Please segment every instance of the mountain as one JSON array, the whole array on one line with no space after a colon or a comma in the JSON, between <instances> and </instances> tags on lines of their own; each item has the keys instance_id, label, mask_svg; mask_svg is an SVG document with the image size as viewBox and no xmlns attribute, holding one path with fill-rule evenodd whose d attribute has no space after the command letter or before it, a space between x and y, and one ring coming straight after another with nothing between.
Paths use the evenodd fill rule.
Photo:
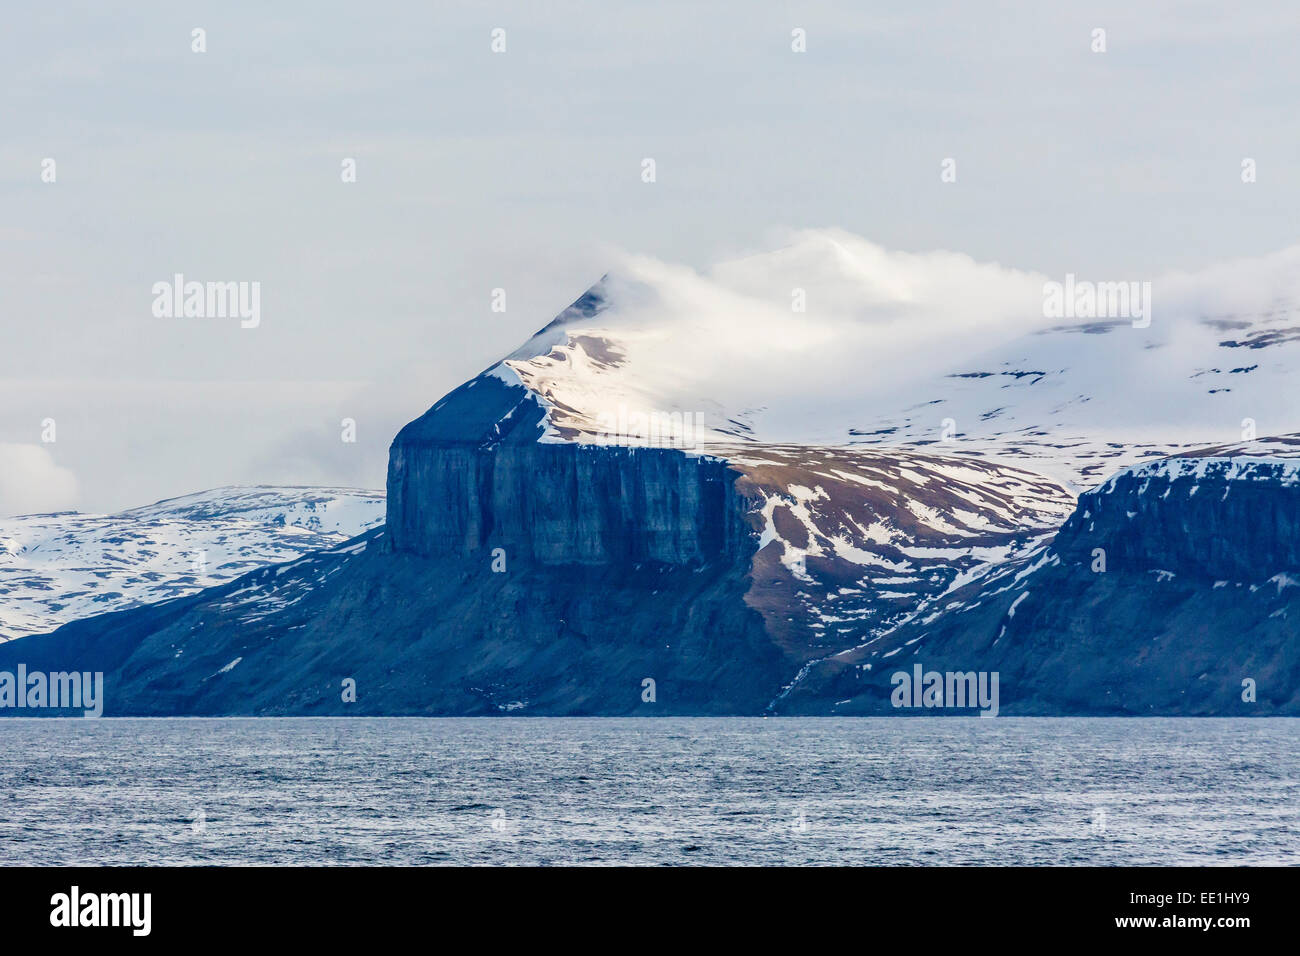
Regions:
<instances>
[{"instance_id":1,"label":"mountain","mask_svg":"<svg viewBox=\"0 0 1300 956\"><path fill-rule=\"evenodd\" d=\"M948 456L994 457L1050 476L1078 493L1134 462L1241 439L1244 431L1281 435L1300 428L1300 393L1289 384L1300 365L1300 247L1258 260L1154 278L1142 318L1056 318L1045 315L1045 285L1065 279L1012 270L949 253L895 254L838 231L800 233L789 247L718 266L703 275L636 258L603 280L522 347L485 374L524 385L546 412L538 441L652 441L680 447L721 442L893 448L915 445Z\"/></svg>"},{"instance_id":2,"label":"mountain","mask_svg":"<svg viewBox=\"0 0 1300 956\"><path fill-rule=\"evenodd\" d=\"M216 489L110 515L67 513L0 518L0 641L52 631L68 621L193 593L265 565L280 562L339 543L383 522L385 502L383 492L323 488L242 487Z\"/></svg>"},{"instance_id":3,"label":"mountain","mask_svg":"<svg viewBox=\"0 0 1300 956\"><path fill-rule=\"evenodd\" d=\"M1289 383L1300 362L1294 252L1216 272L1155 281L1141 321L1047 318L1043 278L947 254L890 254L844 235L816 233L774 253L721 265L705 275L635 259L604 278L513 354L452 391L398 433L390 450L384 528L179 599L71 623L53 634L0 646L0 664L105 670L109 713L416 714L890 713L893 661L1003 675L1001 713L1242 713L1242 680L1259 684L1251 713L1295 713L1300 706L1289 605L1299 504L1289 468L1293 438L1253 441L1255 429L1300 430L1300 405ZM1100 548L1107 570L1091 570Z\"/></svg>"},{"instance_id":4,"label":"mountain","mask_svg":"<svg viewBox=\"0 0 1300 956\"><path fill-rule=\"evenodd\" d=\"M783 712L890 713L893 675L916 666L939 672L999 671L1003 711L1031 714L1058 713L1231 715L1300 713L1300 435L1147 462L1120 472L1100 487L1081 496L1077 508L1051 542L950 595L940 616L909 621L886 635L812 663L781 701Z\"/></svg>"}]
</instances>

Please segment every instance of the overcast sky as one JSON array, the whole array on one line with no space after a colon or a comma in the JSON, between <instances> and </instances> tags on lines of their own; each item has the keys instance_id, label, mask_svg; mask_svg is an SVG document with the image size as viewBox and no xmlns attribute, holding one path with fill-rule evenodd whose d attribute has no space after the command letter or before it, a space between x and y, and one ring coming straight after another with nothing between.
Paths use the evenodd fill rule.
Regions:
<instances>
[{"instance_id":1,"label":"overcast sky","mask_svg":"<svg viewBox=\"0 0 1300 956\"><path fill-rule=\"evenodd\" d=\"M111 511L228 483L383 485L388 443L399 426L520 343L598 278L618 249L699 267L767 246L776 229L837 226L895 250L952 249L1026 270L1128 279L1269 252L1294 243L1300 167L1295 108L1300 99L1300 7L1294 4L1148 3L620 3L79 3L9 5L0 46L0 514L60 508ZM154 317L152 285L178 273L192 279L261 282L261 323ZM341 418L357 420L357 443L340 442ZM1257 161L1258 182L1241 183L1244 157ZM941 183L940 163L954 157L958 181ZM641 182L644 157L655 158L657 182ZM356 159L356 183L341 182L341 162ZM507 289L507 312L490 310L496 287ZM806 30L806 54L791 51L793 29ZM506 52L492 53L492 29L505 29ZM206 53L192 52L194 28L206 30ZM1105 29L1106 53L1092 53L1094 28ZM55 182L42 182L44 159L55 159ZM42 442L44 420L55 420L55 442Z\"/></svg>"}]
</instances>

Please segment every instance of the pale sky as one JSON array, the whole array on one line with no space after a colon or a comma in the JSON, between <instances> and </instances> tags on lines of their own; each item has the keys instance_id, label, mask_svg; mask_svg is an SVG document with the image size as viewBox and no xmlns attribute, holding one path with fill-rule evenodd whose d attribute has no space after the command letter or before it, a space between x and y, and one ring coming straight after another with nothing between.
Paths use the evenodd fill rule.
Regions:
<instances>
[{"instance_id":1,"label":"pale sky","mask_svg":"<svg viewBox=\"0 0 1300 956\"><path fill-rule=\"evenodd\" d=\"M1030 272L1133 278L1274 251L1294 243L1300 172L1295 106L1300 100L1300 8L1294 4L1148 3L608 3L74 3L6 8L0 49L0 514L60 508L107 512L229 483L382 485L391 436L450 389L509 352L600 277L618 249L697 267L763 248L780 229L835 226L897 251L955 250ZM195 280L261 282L261 326L242 330L237 319L155 318L151 286L178 273ZM340 442L341 418L357 420L358 442ZM490 310L492 289L507 289L507 312ZM1255 159L1258 182L1242 184L1241 161ZM206 29L207 53L192 53L192 29ZM357 182L341 182L341 162L355 157ZM941 183L940 164L955 158L957 182ZM792 29L806 30L807 53L791 51ZM641 182L643 158L655 158L657 182ZM492 29L505 29L506 52L491 52ZM1092 53L1094 28L1106 30L1106 53ZM44 159L55 160L56 181L42 182ZM56 441L42 443L44 420L54 419Z\"/></svg>"}]
</instances>

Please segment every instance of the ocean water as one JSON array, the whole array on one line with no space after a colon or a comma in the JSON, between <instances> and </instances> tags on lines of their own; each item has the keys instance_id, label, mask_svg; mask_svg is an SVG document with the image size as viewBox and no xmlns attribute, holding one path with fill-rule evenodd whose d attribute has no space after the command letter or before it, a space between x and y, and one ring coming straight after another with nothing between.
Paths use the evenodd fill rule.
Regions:
<instances>
[{"instance_id":1,"label":"ocean water","mask_svg":"<svg viewBox=\"0 0 1300 956\"><path fill-rule=\"evenodd\" d=\"M0 864L19 864L1291 864L1300 863L1300 720L921 718L492 719L350 719L0 720Z\"/></svg>"}]
</instances>

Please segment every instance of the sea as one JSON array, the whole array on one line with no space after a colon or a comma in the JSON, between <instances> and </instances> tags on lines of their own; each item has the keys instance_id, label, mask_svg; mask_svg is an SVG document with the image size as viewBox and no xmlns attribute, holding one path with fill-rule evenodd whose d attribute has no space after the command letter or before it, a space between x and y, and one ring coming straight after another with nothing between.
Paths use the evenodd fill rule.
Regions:
<instances>
[{"instance_id":1,"label":"sea","mask_svg":"<svg viewBox=\"0 0 1300 956\"><path fill-rule=\"evenodd\" d=\"M0 732L0 865L49 865L1251 865L1300 863L1300 719L775 718L493 718L3 719Z\"/></svg>"}]
</instances>

